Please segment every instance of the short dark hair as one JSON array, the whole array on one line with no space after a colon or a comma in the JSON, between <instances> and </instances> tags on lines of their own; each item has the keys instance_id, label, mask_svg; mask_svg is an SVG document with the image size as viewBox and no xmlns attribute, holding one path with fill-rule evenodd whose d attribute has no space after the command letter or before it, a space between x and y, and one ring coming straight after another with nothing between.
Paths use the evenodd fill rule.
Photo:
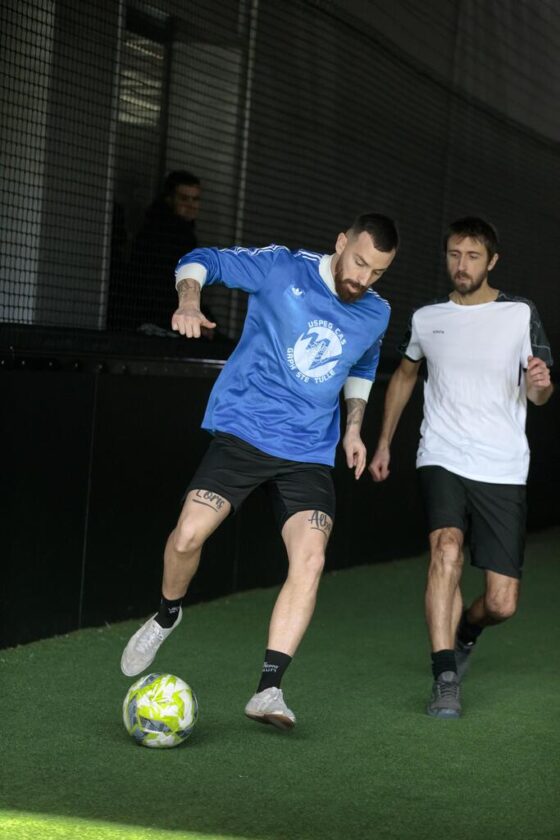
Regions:
<instances>
[{"instance_id":1,"label":"short dark hair","mask_svg":"<svg viewBox=\"0 0 560 840\"><path fill-rule=\"evenodd\" d=\"M192 186L200 186L200 179L189 171L185 170L176 170L170 172L164 180L162 192L165 197L172 196L174 195L176 187L181 185Z\"/></svg>"},{"instance_id":2,"label":"short dark hair","mask_svg":"<svg viewBox=\"0 0 560 840\"><path fill-rule=\"evenodd\" d=\"M447 250L448 242L450 237L456 235L462 239L468 237L476 240L485 245L490 260L498 252L499 244L499 239L497 230L492 224L479 217L469 217L459 219L450 224L443 241L444 252Z\"/></svg>"},{"instance_id":3,"label":"short dark hair","mask_svg":"<svg viewBox=\"0 0 560 840\"><path fill-rule=\"evenodd\" d=\"M350 233L358 235L365 231L370 235L377 250L384 252L390 252L397 249L399 244L399 235L397 227L394 221L388 217L384 215L376 213L364 213L355 218L349 230Z\"/></svg>"}]
</instances>

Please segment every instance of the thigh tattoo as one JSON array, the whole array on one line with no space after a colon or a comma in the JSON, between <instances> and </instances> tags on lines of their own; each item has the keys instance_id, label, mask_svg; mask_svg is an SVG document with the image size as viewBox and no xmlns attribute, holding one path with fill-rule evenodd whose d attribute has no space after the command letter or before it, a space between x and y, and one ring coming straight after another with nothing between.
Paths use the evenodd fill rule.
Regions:
<instances>
[{"instance_id":1,"label":"thigh tattoo","mask_svg":"<svg viewBox=\"0 0 560 840\"><path fill-rule=\"evenodd\" d=\"M311 515L308 520L312 529L321 531L328 541L332 528L332 519L322 511L316 510L311 513Z\"/></svg>"},{"instance_id":2,"label":"thigh tattoo","mask_svg":"<svg viewBox=\"0 0 560 840\"><path fill-rule=\"evenodd\" d=\"M203 490L195 490L192 499L193 502L199 504L209 507L217 513L221 512L226 502L226 500L218 494L211 491Z\"/></svg>"}]
</instances>

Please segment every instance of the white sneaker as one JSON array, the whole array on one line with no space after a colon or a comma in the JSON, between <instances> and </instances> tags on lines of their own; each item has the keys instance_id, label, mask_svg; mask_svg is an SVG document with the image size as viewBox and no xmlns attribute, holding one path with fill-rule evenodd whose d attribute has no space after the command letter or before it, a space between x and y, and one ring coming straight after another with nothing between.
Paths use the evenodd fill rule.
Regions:
<instances>
[{"instance_id":1,"label":"white sneaker","mask_svg":"<svg viewBox=\"0 0 560 840\"><path fill-rule=\"evenodd\" d=\"M296 720L294 713L288 708L284 700L282 690L276 687L271 687L258 693L254 694L245 707L245 714L250 718L259 722L267 724L271 724L281 729L286 730L292 729L295 726Z\"/></svg>"},{"instance_id":2,"label":"white sneaker","mask_svg":"<svg viewBox=\"0 0 560 840\"><path fill-rule=\"evenodd\" d=\"M176 622L169 628L162 628L155 620L155 615L143 624L140 628L130 639L123 652L121 660L121 671L126 676L132 677L142 673L153 661L160 646L180 623L182 619L182 611L180 607Z\"/></svg>"}]
</instances>

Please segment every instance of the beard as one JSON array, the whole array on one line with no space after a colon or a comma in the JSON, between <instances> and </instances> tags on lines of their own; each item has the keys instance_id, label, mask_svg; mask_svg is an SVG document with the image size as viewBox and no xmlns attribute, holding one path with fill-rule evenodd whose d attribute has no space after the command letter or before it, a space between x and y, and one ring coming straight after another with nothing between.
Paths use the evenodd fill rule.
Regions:
<instances>
[{"instance_id":1,"label":"beard","mask_svg":"<svg viewBox=\"0 0 560 840\"><path fill-rule=\"evenodd\" d=\"M487 274L482 274L474 277L466 272L457 272L451 277L454 288L460 295L469 295L473 294L479 290L487 277Z\"/></svg>"},{"instance_id":2,"label":"beard","mask_svg":"<svg viewBox=\"0 0 560 840\"><path fill-rule=\"evenodd\" d=\"M351 303L361 299L367 290L367 287L363 287L348 278L344 278L343 271L339 261L336 266L334 272L334 282L336 291L341 301L345 303Z\"/></svg>"}]
</instances>

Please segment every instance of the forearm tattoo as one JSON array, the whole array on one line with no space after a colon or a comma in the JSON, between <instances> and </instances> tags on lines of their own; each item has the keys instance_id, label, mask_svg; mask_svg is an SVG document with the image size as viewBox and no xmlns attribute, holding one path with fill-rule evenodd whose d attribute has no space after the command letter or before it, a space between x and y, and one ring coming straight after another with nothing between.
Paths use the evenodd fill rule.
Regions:
<instances>
[{"instance_id":1,"label":"forearm tattoo","mask_svg":"<svg viewBox=\"0 0 560 840\"><path fill-rule=\"evenodd\" d=\"M312 529L321 531L324 535L327 542L328 541L332 528L333 523L331 518L323 512L315 509L308 520Z\"/></svg>"},{"instance_id":2,"label":"forearm tattoo","mask_svg":"<svg viewBox=\"0 0 560 840\"><path fill-rule=\"evenodd\" d=\"M205 490L195 490L192 499L193 502L199 504L209 507L217 513L221 512L226 502L224 498L214 492Z\"/></svg>"},{"instance_id":3,"label":"forearm tattoo","mask_svg":"<svg viewBox=\"0 0 560 840\"><path fill-rule=\"evenodd\" d=\"M346 401L347 407L347 422L346 427L347 429L353 426L357 426L360 430L362 423L366 406L366 401L358 398L350 398Z\"/></svg>"},{"instance_id":4,"label":"forearm tattoo","mask_svg":"<svg viewBox=\"0 0 560 840\"><path fill-rule=\"evenodd\" d=\"M177 285L177 291L180 305L183 304L197 305L200 300L201 285L194 279L187 278L180 281Z\"/></svg>"}]
</instances>

